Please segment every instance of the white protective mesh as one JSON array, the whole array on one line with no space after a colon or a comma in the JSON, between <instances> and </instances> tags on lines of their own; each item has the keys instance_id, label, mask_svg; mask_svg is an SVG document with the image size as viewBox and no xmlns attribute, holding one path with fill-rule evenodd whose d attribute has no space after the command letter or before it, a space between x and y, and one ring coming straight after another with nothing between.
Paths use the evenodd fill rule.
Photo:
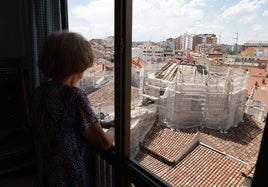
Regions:
<instances>
[{"instance_id":1,"label":"white protective mesh","mask_svg":"<svg viewBox=\"0 0 268 187\"><path fill-rule=\"evenodd\" d=\"M182 65L170 62L153 75L149 75L146 79L144 87L144 95L149 97L152 96L158 98L158 109L160 122L171 128L177 129L184 128L191 128L197 126L203 126L215 129L223 130L227 130L232 126L236 125L243 120L243 116L245 108L247 88L249 77L249 73L236 69L232 69L228 67L208 67L212 72L201 70L194 66Z\"/></svg>"}]
</instances>

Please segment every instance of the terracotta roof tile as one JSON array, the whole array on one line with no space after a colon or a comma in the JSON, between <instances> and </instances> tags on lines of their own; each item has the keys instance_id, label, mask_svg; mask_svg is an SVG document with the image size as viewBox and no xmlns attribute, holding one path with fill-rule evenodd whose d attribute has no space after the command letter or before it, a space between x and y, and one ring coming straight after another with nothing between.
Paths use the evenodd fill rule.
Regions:
<instances>
[{"instance_id":1,"label":"terracotta roof tile","mask_svg":"<svg viewBox=\"0 0 268 187\"><path fill-rule=\"evenodd\" d=\"M202 187L209 186L242 186L243 182L243 178L241 172L246 166L238 162L223 154L221 154L203 145L200 144L192 151L181 161L175 165L169 165L162 162L145 152L140 152L136 159L144 166L167 182L172 186L198 186Z\"/></svg>"},{"instance_id":2,"label":"terracotta roof tile","mask_svg":"<svg viewBox=\"0 0 268 187\"><path fill-rule=\"evenodd\" d=\"M206 128L204 128L200 130L201 135L209 141L213 147L233 156L245 162L248 162L252 157L256 157L259 151L260 142L262 137L263 131L260 127L248 119L245 119L245 121L239 124L238 127L233 127L228 130L228 133L220 133L219 131Z\"/></svg>"},{"instance_id":3,"label":"terracotta roof tile","mask_svg":"<svg viewBox=\"0 0 268 187\"><path fill-rule=\"evenodd\" d=\"M114 113L114 81L112 81L98 89L91 93L87 95L88 98L91 103L92 109L93 107L94 112L98 113L98 105L100 102L102 109L103 109L105 113ZM134 87L131 87L131 98L134 100L138 98L139 96L139 89Z\"/></svg>"},{"instance_id":4,"label":"terracotta roof tile","mask_svg":"<svg viewBox=\"0 0 268 187\"><path fill-rule=\"evenodd\" d=\"M135 159L136 160L142 165L144 166L151 171L157 175L161 177L161 176L169 170L170 166L161 160L152 156L153 155L149 154L148 153L146 150L142 149L138 154Z\"/></svg>"},{"instance_id":5,"label":"terracotta roof tile","mask_svg":"<svg viewBox=\"0 0 268 187\"><path fill-rule=\"evenodd\" d=\"M209 186L243 186L244 176L251 177L253 176L255 170L255 166L260 146L263 130L262 128L246 115L244 122L235 127L230 128L227 133L222 133L218 131L205 128L195 128L184 130L175 131L161 126L154 126L145 137L144 141L141 145L141 150L135 159L143 166L151 171L173 186L198 186L202 187ZM197 138L198 136L197 143L189 146L190 142ZM186 148L188 151L184 152ZM187 154L180 154L183 152Z\"/></svg>"},{"instance_id":6,"label":"terracotta roof tile","mask_svg":"<svg viewBox=\"0 0 268 187\"><path fill-rule=\"evenodd\" d=\"M145 63L146 62L141 59L142 58L137 57L133 57L135 58L132 58L132 65L136 67L140 68L144 67Z\"/></svg>"},{"instance_id":7,"label":"terracotta roof tile","mask_svg":"<svg viewBox=\"0 0 268 187\"><path fill-rule=\"evenodd\" d=\"M196 136L197 130L196 128L190 129L191 130L186 129L178 131L173 131L169 129L162 126L154 126L151 131L147 134L143 143L143 147L149 150L153 153L163 158L169 162L175 162L184 150L188 143L189 142Z\"/></svg>"}]
</instances>

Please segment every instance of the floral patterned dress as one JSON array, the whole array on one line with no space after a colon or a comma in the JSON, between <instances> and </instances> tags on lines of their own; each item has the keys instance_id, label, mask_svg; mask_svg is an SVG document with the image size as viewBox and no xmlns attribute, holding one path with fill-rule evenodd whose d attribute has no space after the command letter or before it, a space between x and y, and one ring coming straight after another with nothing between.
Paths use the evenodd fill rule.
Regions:
<instances>
[{"instance_id":1,"label":"floral patterned dress","mask_svg":"<svg viewBox=\"0 0 268 187\"><path fill-rule=\"evenodd\" d=\"M77 187L82 187L94 186L95 172L95 160L93 151L81 134L83 130L96 123L98 119L92 109L89 101L85 93L80 89L76 87L69 87L63 84L49 82L37 88L31 101L31 122L34 141L36 164L36 182L37 186L52 187L64 186Z\"/></svg>"}]
</instances>

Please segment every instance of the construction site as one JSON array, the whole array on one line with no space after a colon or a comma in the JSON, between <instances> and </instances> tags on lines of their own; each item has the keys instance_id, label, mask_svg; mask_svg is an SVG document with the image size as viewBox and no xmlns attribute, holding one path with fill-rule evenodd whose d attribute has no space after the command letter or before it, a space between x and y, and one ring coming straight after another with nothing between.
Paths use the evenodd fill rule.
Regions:
<instances>
[{"instance_id":1,"label":"construction site","mask_svg":"<svg viewBox=\"0 0 268 187\"><path fill-rule=\"evenodd\" d=\"M217 66L201 62L197 62L195 65L191 64L182 64L181 61L169 61L160 65L156 63L154 67L151 65L146 65L139 67L136 66L132 67L132 90L136 89L134 99L133 95L131 101L132 106L131 113L136 113L135 108L136 106L140 112L142 107L148 108L148 105L153 104L154 112L157 117L156 121L160 124L172 129L182 129L196 127L205 127L225 132L231 127L236 126L243 121L247 99L247 92L250 73L237 68L233 68L224 66ZM94 90L104 86L108 83L113 85L113 72L106 71L96 75L91 73L89 77L86 76L80 83L80 88L85 84L88 90ZM114 106L113 103L107 104L100 102L92 104L97 114L101 110L108 112L112 115ZM111 96L109 100L114 101ZM102 109L98 109L101 104Z\"/></svg>"},{"instance_id":2,"label":"construction site","mask_svg":"<svg viewBox=\"0 0 268 187\"><path fill-rule=\"evenodd\" d=\"M177 62L169 62L161 68L158 72L149 74L146 76L140 78L144 79L143 90L143 100L156 104L158 115L158 122L172 129L182 129L200 126L223 131L227 131L230 127L235 126L241 122L243 118L247 96L247 88L249 77L249 73L235 68L217 66L193 65L183 65Z\"/></svg>"},{"instance_id":3,"label":"construction site","mask_svg":"<svg viewBox=\"0 0 268 187\"><path fill-rule=\"evenodd\" d=\"M202 57L195 57L192 62L183 58L179 59L174 57L165 58L161 61L146 60L136 56L132 61L131 77L130 134L130 158L134 160L172 186L182 186L187 183L191 186L196 186L196 175L200 179L197 183L205 187L207 183L218 185L220 181L223 186L250 186L250 178L253 174L262 136L263 125L255 122L245 111L249 101L248 94L248 85L251 73L239 68L234 68L217 63L213 63ZM109 63L98 60L97 65L85 72L84 77L78 85L87 92L92 108L101 120L110 120L114 118L114 99L115 95L114 84L114 73L106 66L113 67ZM197 175L195 168L200 168ZM217 160L215 164L210 160ZM217 167L222 165L226 167Z\"/></svg>"}]
</instances>

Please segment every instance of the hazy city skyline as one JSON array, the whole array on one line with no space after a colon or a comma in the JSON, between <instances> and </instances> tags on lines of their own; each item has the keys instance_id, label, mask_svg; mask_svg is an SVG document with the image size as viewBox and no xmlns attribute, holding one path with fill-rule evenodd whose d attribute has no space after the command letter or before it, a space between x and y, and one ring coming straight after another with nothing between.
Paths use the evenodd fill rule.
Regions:
<instances>
[{"instance_id":1,"label":"hazy city skyline","mask_svg":"<svg viewBox=\"0 0 268 187\"><path fill-rule=\"evenodd\" d=\"M149 40L157 42L165 40L168 38L175 38L185 33L192 34L215 34L222 44L233 44L237 41L239 45L249 41L257 41L268 42L268 25L267 21L268 17L268 0L255 0L251 1L245 0L228 0L224 1L212 0L193 0L189 1L183 0L168 0L164 1L146 0L133 0L133 30L132 37L133 41L147 41ZM103 38L114 35L114 1L110 0L68 0L69 12L69 29L80 33L89 39L94 38Z\"/></svg>"}]
</instances>

